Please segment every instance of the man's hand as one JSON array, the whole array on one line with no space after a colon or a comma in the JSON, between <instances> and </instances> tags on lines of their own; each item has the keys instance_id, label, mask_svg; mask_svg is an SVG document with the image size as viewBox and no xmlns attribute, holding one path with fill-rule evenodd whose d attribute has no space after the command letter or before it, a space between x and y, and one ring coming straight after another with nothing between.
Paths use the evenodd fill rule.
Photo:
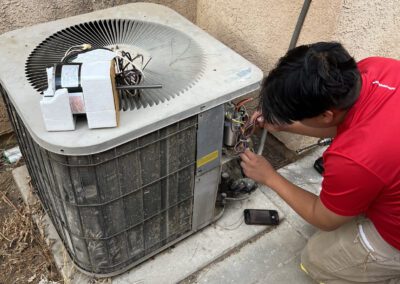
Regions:
<instances>
[{"instance_id":1,"label":"man's hand","mask_svg":"<svg viewBox=\"0 0 400 284\"><path fill-rule=\"evenodd\" d=\"M251 117L251 121L255 123L259 128L265 128L270 132L282 131L283 129L283 127L278 125L268 124L270 123L265 122L264 118L261 112L259 111L255 111Z\"/></svg>"},{"instance_id":2,"label":"man's hand","mask_svg":"<svg viewBox=\"0 0 400 284\"><path fill-rule=\"evenodd\" d=\"M241 160L242 158L241 166L245 175L250 178L257 182L268 186L270 180L274 178L278 174L268 161L263 157L252 152L247 148L244 153L240 154Z\"/></svg>"}]
</instances>

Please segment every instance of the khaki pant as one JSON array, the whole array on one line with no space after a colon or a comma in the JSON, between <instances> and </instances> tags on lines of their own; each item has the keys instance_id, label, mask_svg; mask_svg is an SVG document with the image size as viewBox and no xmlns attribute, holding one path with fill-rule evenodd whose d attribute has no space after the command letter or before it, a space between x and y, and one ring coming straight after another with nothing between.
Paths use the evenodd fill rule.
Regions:
<instances>
[{"instance_id":1,"label":"khaki pant","mask_svg":"<svg viewBox=\"0 0 400 284\"><path fill-rule=\"evenodd\" d=\"M315 235L311 237L302 253L301 260L301 268L312 278L320 283L332 284L343 283L400 283L400 251L396 249L383 240L370 220L364 218L349 222L334 231L328 232L319 231ZM366 244L360 237L358 224L361 224L369 244Z\"/></svg>"}]
</instances>

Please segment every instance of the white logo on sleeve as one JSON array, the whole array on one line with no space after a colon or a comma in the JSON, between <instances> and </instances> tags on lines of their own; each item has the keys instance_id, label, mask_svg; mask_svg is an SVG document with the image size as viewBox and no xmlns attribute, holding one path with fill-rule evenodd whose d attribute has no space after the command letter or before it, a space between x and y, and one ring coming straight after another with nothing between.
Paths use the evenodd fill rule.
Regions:
<instances>
[{"instance_id":1,"label":"white logo on sleeve","mask_svg":"<svg viewBox=\"0 0 400 284\"><path fill-rule=\"evenodd\" d=\"M380 87L386 88L390 90L394 90L397 88L389 86L384 84L382 84L378 81L377 80L373 82L372 83L372 84L376 84Z\"/></svg>"}]
</instances>

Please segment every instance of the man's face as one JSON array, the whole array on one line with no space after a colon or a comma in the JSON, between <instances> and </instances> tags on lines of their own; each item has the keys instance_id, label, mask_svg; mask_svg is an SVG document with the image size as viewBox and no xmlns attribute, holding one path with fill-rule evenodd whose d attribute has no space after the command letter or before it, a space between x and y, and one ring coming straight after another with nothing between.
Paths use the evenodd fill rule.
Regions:
<instances>
[{"instance_id":1,"label":"man's face","mask_svg":"<svg viewBox=\"0 0 400 284\"><path fill-rule=\"evenodd\" d=\"M330 127L332 126L328 123L319 115L320 116L318 116L311 118L304 119L299 122L303 124L303 125L314 128L325 128Z\"/></svg>"},{"instance_id":2,"label":"man's face","mask_svg":"<svg viewBox=\"0 0 400 284\"><path fill-rule=\"evenodd\" d=\"M337 126L342 121L344 116L346 113L345 111L335 110L326 110L321 114L311 118L307 118L300 121L303 124L310 127L317 128L329 128L335 126Z\"/></svg>"}]
</instances>

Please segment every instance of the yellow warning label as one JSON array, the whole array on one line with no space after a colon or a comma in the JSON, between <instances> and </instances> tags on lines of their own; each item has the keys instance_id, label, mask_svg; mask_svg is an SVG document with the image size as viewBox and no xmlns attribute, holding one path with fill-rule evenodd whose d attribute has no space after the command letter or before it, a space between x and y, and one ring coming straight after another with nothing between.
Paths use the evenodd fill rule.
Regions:
<instances>
[{"instance_id":1,"label":"yellow warning label","mask_svg":"<svg viewBox=\"0 0 400 284\"><path fill-rule=\"evenodd\" d=\"M211 162L218 158L219 154L219 151L217 150L208 154L197 160L197 168L199 168L210 162Z\"/></svg>"}]
</instances>

